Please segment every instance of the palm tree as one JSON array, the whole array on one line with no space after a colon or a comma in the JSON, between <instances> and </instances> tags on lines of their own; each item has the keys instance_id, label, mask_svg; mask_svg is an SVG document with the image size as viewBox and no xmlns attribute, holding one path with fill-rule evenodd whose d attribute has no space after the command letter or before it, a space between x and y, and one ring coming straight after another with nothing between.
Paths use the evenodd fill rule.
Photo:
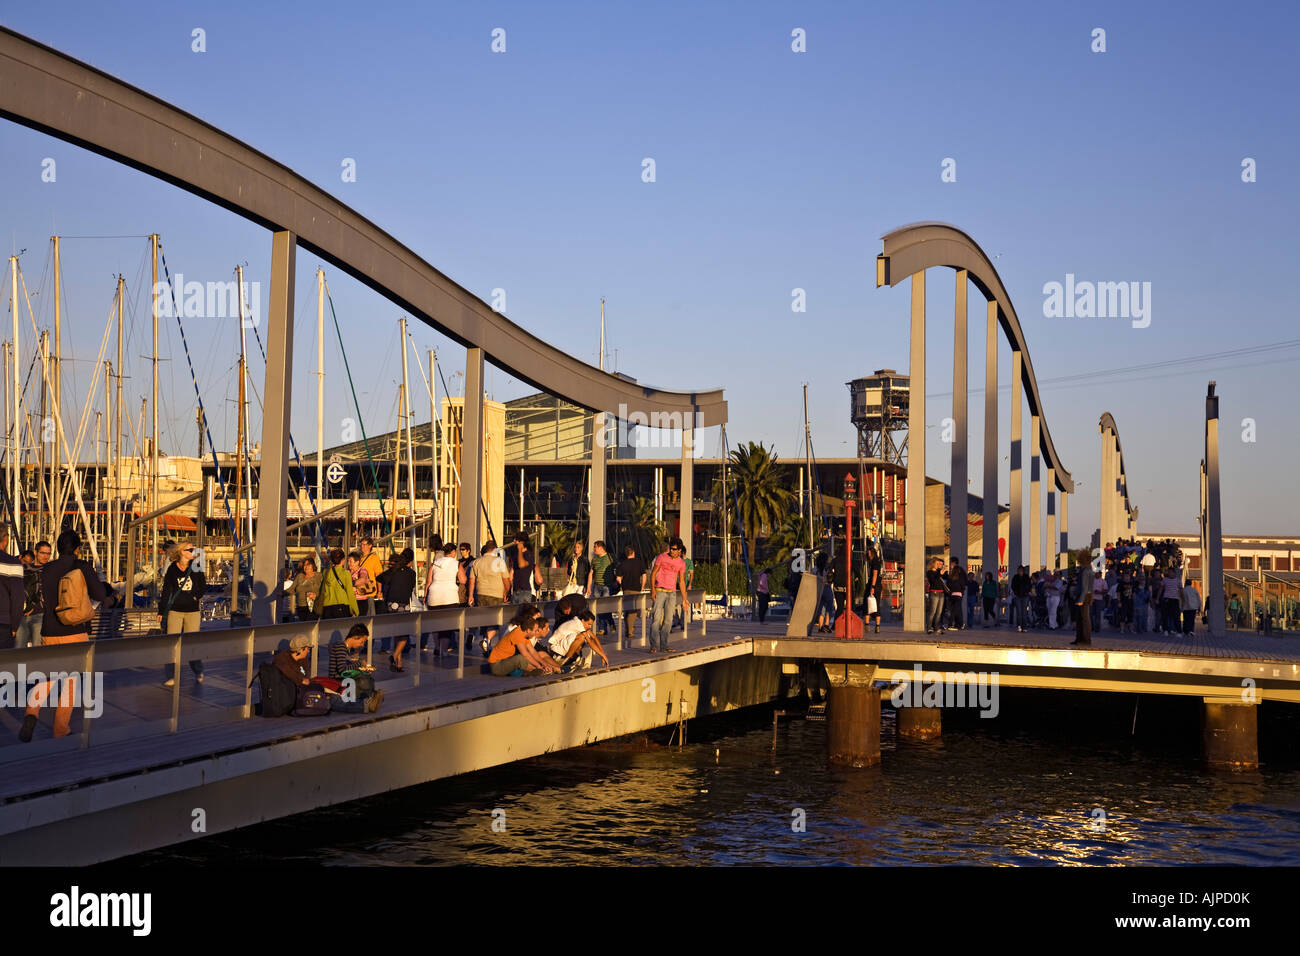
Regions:
<instances>
[{"instance_id":1,"label":"palm tree","mask_svg":"<svg viewBox=\"0 0 1300 956\"><path fill-rule=\"evenodd\" d=\"M809 523L806 516L794 512L788 513L780 528L769 537L767 544L775 552L774 563L785 563L791 560L792 554L795 548L809 549ZM814 521L814 542L820 540L821 522L819 518Z\"/></svg>"},{"instance_id":2,"label":"palm tree","mask_svg":"<svg viewBox=\"0 0 1300 956\"><path fill-rule=\"evenodd\" d=\"M737 511L741 527L752 548L757 562L759 537L776 531L785 521L793 495L786 483L786 478L779 469L777 456L760 443L749 442L731 452L730 461L734 491L730 503Z\"/></svg>"},{"instance_id":3,"label":"palm tree","mask_svg":"<svg viewBox=\"0 0 1300 956\"><path fill-rule=\"evenodd\" d=\"M577 538L577 526L566 522L548 521L544 524L546 545L556 557L563 561L570 551L573 543Z\"/></svg>"},{"instance_id":4,"label":"palm tree","mask_svg":"<svg viewBox=\"0 0 1300 956\"><path fill-rule=\"evenodd\" d=\"M663 522L656 521L654 502L643 495L624 499L619 506L626 522L631 543L642 557L648 559L656 555L662 550L666 536L666 528Z\"/></svg>"}]
</instances>

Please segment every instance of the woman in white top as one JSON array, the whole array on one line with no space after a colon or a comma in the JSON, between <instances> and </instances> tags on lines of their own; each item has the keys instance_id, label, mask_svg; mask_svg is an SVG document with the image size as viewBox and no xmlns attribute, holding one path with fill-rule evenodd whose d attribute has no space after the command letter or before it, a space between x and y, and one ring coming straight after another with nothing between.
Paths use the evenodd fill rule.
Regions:
<instances>
[{"instance_id":1,"label":"woman in white top","mask_svg":"<svg viewBox=\"0 0 1300 956\"><path fill-rule=\"evenodd\" d=\"M430 563L426 579L426 606L430 609L459 605L458 576L460 572L460 565L455 556L457 550L455 544L449 544L441 548L442 554ZM438 634L439 653L446 653L445 645L449 642L453 649L456 631L443 631Z\"/></svg>"},{"instance_id":2,"label":"woman in white top","mask_svg":"<svg viewBox=\"0 0 1300 956\"><path fill-rule=\"evenodd\" d=\"M432 608L458 605L459 597L457 580L459 569L459 563L454 556L456 549L454 545L446 545L441 549L442 553L429 566L426 583L427 608Z\"/></svg>"}]
</instances>

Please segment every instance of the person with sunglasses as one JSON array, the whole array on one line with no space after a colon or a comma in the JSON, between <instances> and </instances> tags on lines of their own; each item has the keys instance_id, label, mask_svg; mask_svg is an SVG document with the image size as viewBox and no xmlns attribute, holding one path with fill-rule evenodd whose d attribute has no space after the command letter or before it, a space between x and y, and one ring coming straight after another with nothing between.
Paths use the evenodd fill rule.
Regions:
<instances>
[{"instance_id":1,"label":"person with sunglasses","mask_svg":"<svg viewBox=\"0 0 1300 956\"><path fill-rule=\"evenodd\" d=\"M195 554L194 546L189 544L172 544L167 553L170 564L164 576L159 605L159 618L165 634L196 632L200 630L200 603L207 586L204 573L192 567ZM194 659L189 664L197 683L202 683L204 678L203 661ZM176 677L174 665L169 663L166 667L164 686L173 686Z\"/></svg>"},{"instance_id":2,"label":"person with sunglasses","mask_svg":"<svg viewBox=\"0 0 1300 956\"><path fill-rule=\"evenodd\" d=\"M678 606L688 606L685 578L684 544L680 538L675 537L670 540L668 550L655 557L651 570L651 600L653 604L650 633L650 653L667 653L670 630L675 612ZM680 593L680 605L677 600Z\"/></svg>"}]
</instances>

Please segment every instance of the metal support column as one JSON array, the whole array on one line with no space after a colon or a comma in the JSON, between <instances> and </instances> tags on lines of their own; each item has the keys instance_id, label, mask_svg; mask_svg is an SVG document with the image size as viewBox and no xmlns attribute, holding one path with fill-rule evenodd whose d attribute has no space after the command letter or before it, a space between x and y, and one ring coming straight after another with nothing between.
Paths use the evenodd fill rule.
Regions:
<instances>
[{"instance_id":1,"label":"metal support column","mask_svg":"<svg viewBox=\"0 0 1300 956\"><path fill-rule=\"evenodd\" d=\"M1225 629L1222 528L1221 519L1218 440L1218 398L1215 394L1215 382L1210 382L1207 392L1205 438L1207 517L1207 551L1201 564L1205 569L1204 605L1210 636L1223 637Z\"/></svg>"},{"instance_id":2,"label":"metal support column","mask_svg":"<svg viewBox=\"0 0 1300 956\"><path fill-rule=\"evenodd\" d=\"M606 539L606 452L605 413L595 412L593 416L590 477L589 532L586 548L587 555L594 555L594 541ZM520 519L522 529L524 522L522 505Z\"/></svg>"},{"instance_id":3,"label":"metal support column","mask_svg":"<svg viewBox=\"0 0 1300 956\"><path fill-rule=\"evenodd\" d=\"M1060 542L1059 555L1068 555L1069 550L1068 537L1068 502L1069 494L1063 490L1060 495L1061 507ZM1068 557L1063 563L1058 556L1057 568L1068 566Z\"/></svg>"},{"instance_id":4,"label":"metal support column","mask_svg":"<svg viewBox=\"0 0 1300 956\"><path fill-rule=\"evenodd\" d=\"M1023 524L1022 507L1023 485L1022 458L1022 406L1021 381L1023 356L1020 350L1012 348L1011 355L1011 438L1009 480L1009 528L1007 552L1009 569L1013 572L1023 563ZM1037 570L1035 563L1030 570Z\"/></svg>"},{"instance_id":5,"label":"metal support column","mask_svg":"<svg viewBox=\"0 0 1300 956\"><path fill-rule=\"evenodd\" d=\"M906 483L906 509L904 525L905 551L904 580L904 631L925 631L925 498L926 420L925 383L926 346L925 323L925 271L911 275L910 338L909 376L910 380L909 433Z\"/></svg>"},{"instance_id":6,"label":"metal support column","mask_svg":"<svg viewBox=\"0 0 1300 956\"><path fill-rule=\"evenodd\" d=\"M466 355L465 393L462 424L461 483L458 518L460 539L471 544L471 554L477 556L484 542L481 536L480 502L483 480L483 460L484 426L483 405L485 358L482 348L469 348Z\"/></svg>"},{"instance_id":7,"label":"metal support column","mask_svg":"<svg viewBox=\"0 0 1300 956\"><path fill-rule=\"evenodd\" d=\"M950 505L950 544L949 565L957 563L965 566L969 559L967 534L968 520L968 421L967 417L968 395L968 317L967 298L968 274L966 270L957 270L954 331L953 400L954 431L951 454ZM873 504L876 490L873 477Z\"/></svg>"},{"instance_id":8,"label":"metal support column","mask_svg":"<svg viewBox=\"0 0 1300 956\"><path fill-rule=\"evenodd\" d=\"M996 301L988 301L987 306L985 373L985 414L983 496L983 526L982 571L994 573L994 581L998 579L999 560L998 537L998 404L998 307ZM915 402L918 388L913 384L910 399ZM909 435L924 434L913 429L909 428ZM911 488L909 484L909 500L911 499ZM909 483L912 471L909 467ZM925 493L922 485L920 493Z\"/></svg>"},{"instance_id":9,"label":"metal support column","mask_svg":"<svg viewBox=\"0 0 1300 956\"><path fill-rule=\"evenodd\" d=\"M1115 474L1113 452L1113 445L1110 439L1109 429L1103 426L1101 430L1101 476L1099 494L1100 545L1103 549L1114 542L1115 538L1113 494L1115 486Z\"/></svg>"},{"instance_id":10,"label":"metal support column","mask_svg":"<svg viewBox=\"0 0 1300 956\"><path fill-rule=\"evenodd\" d=\"M692 530L693 524L694 450L694 414L690 421L683 422L682 437L682 455L679 512L679 534L686 546L686 555L694 556L693 537Z\"/></svg>"},{"instance_id":11,"label":"metal support column","mask_svg":"<svg viewBox=\"0 0 1300 956\"><path fill-rule=\"evenodd\" d=\"M1056 487L1055 468L1050 466L1047 470L1047 513L1046 530L1047 534L1045 555L1047 566L1054 567L1059 548L1056 533L1056 515L1055 506L1057 489ZM1038 570L1040 566L1036 565L1032 570Z\"/></svg>"},{"instance_id":12,"label":"metal support column","mask_svg":"<svg viewBox=\"0 0 1300 956\"><path fill-rule=\"evenodd\" d=\"M1031 414L1030 504L1030 541L1028 562L1032 570L1037 570L1041 565L1043 551L1042 536L1042 510L1040 477L1041 463L1040 453L1041 431L1041 417L1037 414Z\"/></svg>"},{"instance_id":13,"label":"metal support column","mask_svg":"<svg viewBox=\"0 0 1300 956\"><path fill-rule=\"evenodd\" d=\"M292 396L293 335L296 235L287 231L276 231L273 236L269 307L266 344L267 356L264 392L264 407L257 529L257 544L253 552L252 620L254 625L277 623L277 609L284 572L282 565L286 542L286 481L289 453L289 430Z\"/></svg>"}]
</instances>

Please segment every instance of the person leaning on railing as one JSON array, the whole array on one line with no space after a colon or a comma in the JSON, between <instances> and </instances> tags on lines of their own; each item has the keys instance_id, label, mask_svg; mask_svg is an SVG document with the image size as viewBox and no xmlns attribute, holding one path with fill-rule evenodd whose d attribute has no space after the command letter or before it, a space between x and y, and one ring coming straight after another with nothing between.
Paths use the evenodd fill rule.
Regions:
<instances>
[{"instance_id":1,"label":"person leaning on railing","mask_svg":"<svg viewBox=\"0 0 1300 956\"><path fill-rule=\"evenodd\" d=\"M99 601L101 607L111 607L117 595L99 577L91 565L77 556L81 543L80 536L74 530L66 530L59 535L56 542L59 558L45 566L42 579L44 591L45 615L42 624L42 644L50 645L87 642L94 613L85 614L86 608L61 607L59 603L60 582L64 577L80 573L88 601ZM65 679L54 719L53 737L61 737L69 735L76 676ZM39 711L50 692L51 683L36 685L28 696L29 704L19 736L21 742L31 742L38 719ZM65 623L61 616L74 619L77 623Z\"/></svg>"}]
</instances>

